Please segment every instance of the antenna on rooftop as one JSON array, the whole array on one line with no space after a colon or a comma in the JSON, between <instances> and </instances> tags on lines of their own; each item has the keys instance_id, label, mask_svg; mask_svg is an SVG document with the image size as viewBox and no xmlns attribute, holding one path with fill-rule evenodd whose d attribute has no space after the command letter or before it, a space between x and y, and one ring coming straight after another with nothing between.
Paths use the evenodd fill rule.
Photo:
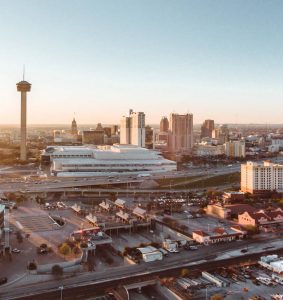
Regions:
<instances>
[{"instance_id":1,"label":"antenna on rooftop","mask_svg":"<svg viewBox=\"0 0 283 300\"><path fill-rule=\"evenodd\" d=\"M25 79L25 63L23 66L23 82Z\"/></svg>"}]
</instances>

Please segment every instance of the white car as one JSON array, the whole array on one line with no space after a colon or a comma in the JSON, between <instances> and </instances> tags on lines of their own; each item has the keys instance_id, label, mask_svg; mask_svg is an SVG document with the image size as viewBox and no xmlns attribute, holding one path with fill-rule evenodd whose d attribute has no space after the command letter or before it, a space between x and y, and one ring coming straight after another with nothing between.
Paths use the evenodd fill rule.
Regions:
<instances>
[{"instance_id":1,"label":"white car","mask_svg":"<svg viewBox=\"0 0 283 300\"><path fill-rule=\"evenodd\" d=\"M22 251L16 248L15 248L11 250L13 251L11 252L16 253L20 253Z\"/></svg>"}]
</instances>

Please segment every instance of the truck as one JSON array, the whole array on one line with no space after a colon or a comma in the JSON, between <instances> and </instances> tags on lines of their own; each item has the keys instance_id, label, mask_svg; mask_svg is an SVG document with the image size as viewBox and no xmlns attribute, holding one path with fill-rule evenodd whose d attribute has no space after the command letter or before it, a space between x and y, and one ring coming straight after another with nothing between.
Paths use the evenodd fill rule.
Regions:
<instances>
[{"instance_id":1,"label":"truck","mask_svg":"<svg viewBox=\"0 0 283 300\"><path fill-rule=\"evenodd\" d=\"M138 178L147 177L151 177L151 174L138 174L137 176Z\"/></svg>"},{"instance_id":2,"label":"truck","mask_svg":"<svg viewBox=\"0 0 283 300\"><path fill-rule=\"evenodd\" d=\"M179 251L178 252L178 247L177 242L173 241L169 239L165 239L165 241L163 243L163 248L169 252L172 253L178 253Z\"/></svg>"}]
</instances>

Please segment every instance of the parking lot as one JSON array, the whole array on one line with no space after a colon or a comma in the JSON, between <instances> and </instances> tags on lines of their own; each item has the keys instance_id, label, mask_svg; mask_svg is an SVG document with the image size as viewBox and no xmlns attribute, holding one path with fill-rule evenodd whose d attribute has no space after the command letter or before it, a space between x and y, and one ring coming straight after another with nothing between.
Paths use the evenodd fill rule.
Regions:
<instances>
[{"instance_id":1,"label":"parking lot","mask_svg":"<svg viewBox=\"0 0 283 300\"><path fill-rule=\"evenodd\" d=\"M189 211L181 213L173 214L172 213L171 219L172 217L179 222L179 224L187 226L188 230L188 231L191 235L193 231L202 230L200 231L208 232L212 231L215 227L229 228L236 223L226 220L221 220L217 218L211 216L205 215L197 215L197 217L192 217L192 216Z\"/></svg>"},{"instance_id":2,"label":"parking lot","mask_svg":"<svg viewBox=\"0 0 283 300\"><path fill-rule=\"evenodd\" d=\"M271 272L256 265L251 266L236 266L221 268L213 272L208 272L213 276L220 280L223 284L223 287L216 286L216 284L207 279L202 276L180 278L176 280L175 284L171 286L171 289L180 295L186 296L190 295L191 299L197 300L202 299L210 299L210 297L216 294L222 295L225 300L242 300L251 299L251 297L257 296L261 300L267 300L271 299L271 295L283 295L283 285L271 279ZM259 278L268 278L271 280L268 284L259 281Z\"/></svg>"},{"instance_id":3,"label":"parking lot","mask_svg":"<svg viewBox=\"0 0 283 300\"><path fill-rule=\"evenodd\" d=\"M46 210L41 206L31 201L27 201L23 203L16 209L11 210L9 214L10 244L12 249L19 249L18 253L12 251L11 262L8 256L0 257L0 269L5 271L5 275L8 279L9 282L21 277L26 271L26 266L29 261L36 260L38 264L54 263L65 260L58 252L58 245L71 235L73 231L83 227L86 228L90 225L69 209L58 209ZM48 245L52 250L52 252L41 255L37 253L37 248L43 243ZM65 225L61 227L50 218L49 214L52 215L61 215L65 220ZM20 242L17 237L19 231L22 237Z\"/></svg>"}]
</instances>

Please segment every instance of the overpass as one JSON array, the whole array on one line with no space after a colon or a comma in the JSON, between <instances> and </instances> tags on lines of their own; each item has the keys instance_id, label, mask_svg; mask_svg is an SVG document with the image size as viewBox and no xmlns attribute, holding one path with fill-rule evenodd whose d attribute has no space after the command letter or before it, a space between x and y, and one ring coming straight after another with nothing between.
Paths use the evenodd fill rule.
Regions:
<instances>
[{"instance_id":1,"label":"overpass","mask_svg":"<svg viewBox=\"0 0 283 300\"><path fill-rule=\"evenodd\" d=\"M218 267L242 263L242 262L257 261L260 256L274 253L283 254L282 240L276 249L263 250L262 246L266 245L266 241L254 243L252 253L241 254L240 250L238 256L230 255L223 257L223 251L220 252L221 256L217 259L217 255L212 257L210 251L206 256L202 253L191 253L190 258L180 259L176 256L175 261L165 260L161 263L157 262L149 264L143 264L111 268L104 271L78 274L76 276L72 276L41 282L36 281L27 283L20 286L1 286L0 299L9 299L36 300L40 298L41 300L58 299L60 294L59 286L64 286L64 299L68 300L78 299L84 299L88 296L93 296L97 293L104 293L107 289L119 286L128 286L136 287L135 283L151 281L154 276L179 276L181 268L188 268L191 274L206 270L210 271ZM233 252L235 248L234 246L233 250L228 250ZM274 243L269 241L270 245Z\"/></svg>"}]
</instances>

